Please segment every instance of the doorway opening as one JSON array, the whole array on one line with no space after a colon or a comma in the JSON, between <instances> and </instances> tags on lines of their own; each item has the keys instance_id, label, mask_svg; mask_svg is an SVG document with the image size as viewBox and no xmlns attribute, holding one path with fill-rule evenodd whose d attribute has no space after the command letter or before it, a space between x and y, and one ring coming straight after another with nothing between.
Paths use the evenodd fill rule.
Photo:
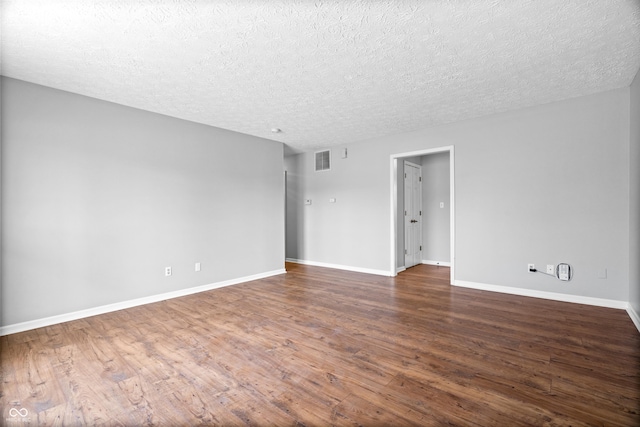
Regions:
<instances>
[{"instance_id":1,"label":"doorway opening","mask_svg":"<svg viewBox=\"0 0 640 427\"><path fill-rule=\"evenodd\" d=\"M448 154L448 199L438 202L440 208L448 206L448 221L449 225L448 236L449 251L448 249L449 262L437 263L437 265L450 265L450 283L454 284L455 270L455 205L454 164L454 146L447 146L437 148L394 154L390 156L390 235L390 276L395 277L399 272L404 270L404 252L405 248L404 241L404 225L405 219L404 210L404 168L405 160L420 160L420 158L434 159L436 154ZM422 263L432 263L423 259ZM424 217L425 224L430 220ZM444 236L445 241L447 236Z\"/></svg>"}]
</instances>

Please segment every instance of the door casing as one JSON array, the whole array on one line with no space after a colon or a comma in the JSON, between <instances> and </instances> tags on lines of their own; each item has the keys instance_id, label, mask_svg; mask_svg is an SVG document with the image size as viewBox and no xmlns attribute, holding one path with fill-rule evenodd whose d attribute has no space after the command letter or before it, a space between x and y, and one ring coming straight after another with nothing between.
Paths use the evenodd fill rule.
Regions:
<instances>
[{"instance_id":1,"label":"door casing","mask_svg":"<svg viewBox=\"0 0 640 427\"><path fill-rule=\"evenodd\" d=\"M450 170L450 201L449 199L450 212L450 283L453 284L455 280L455 167L455 150L453 145L394 154L390 155L390 249L390 261L389 276L394 277L397 275L397 248L398 210L398 161L404 158L415 157L438 153L449 152Z\"/></svg>"}]
</instances>

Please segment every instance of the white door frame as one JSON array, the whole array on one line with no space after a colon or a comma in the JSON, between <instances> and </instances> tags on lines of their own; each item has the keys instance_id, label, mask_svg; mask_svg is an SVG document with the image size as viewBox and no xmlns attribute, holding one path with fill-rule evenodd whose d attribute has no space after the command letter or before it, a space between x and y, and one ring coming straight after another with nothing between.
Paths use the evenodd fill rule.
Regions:
<instances>
[{"instance_id":1,"label":"white door frame","mask_svg":"<svg viewBox=\"0 0 640 427\"><path fill-rule=\"evenodd\" d=\"M450 199L449 203L450 209L450 281L453 285L455 276L455 200L454 145L402 153L392 154L390 157L390 246L391 250L390 261L390 276L394 278L397 274L397 240L398 218L397 210L398 198L398 178L397 174L398 166L398 160L410 157L417 157L432 154L445 152L449 152L450 180Z\"/></svg>"}]
</instances>

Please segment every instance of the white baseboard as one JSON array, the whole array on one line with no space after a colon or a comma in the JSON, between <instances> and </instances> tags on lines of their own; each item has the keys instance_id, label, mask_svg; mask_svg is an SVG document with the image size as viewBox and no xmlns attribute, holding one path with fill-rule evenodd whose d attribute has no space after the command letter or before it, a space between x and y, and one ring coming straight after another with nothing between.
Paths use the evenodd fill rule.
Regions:
<instances>
[{"instance_id":1,"label":"white baseboard","mask_svg":"<svg viewBox=\"0 0 640 427\"><path fill-rule=\"evenodd\" d=\"M71 321L133 307L189 295L197 293L265 278L286 273L284 269L272 271L191 288L116 303L73 312L0 327L0 336L12 334L65 322ZM453 285L457 286L488 291L553 300L620 309L625 309L636 327L640 333L640 315L625 301L613 300L564 294L480 283L456 280ZM286 261L295 263L385 276L389 276L389 272L382 270L378 270L287 258ZM399 267L397 271L404 271L405 267Z\"/></svg>"},{"instance_id":2,"label":"white baseboard","mask_svg":"<svg viewBox=\"0 0 640 427\"><path fill-rule=\"evenodd\" d=\"M396 268L396 274L398 274L404 271L406 271L406 269L403 265L403 267L400 267Z\"/></svg>"},{"instance_id":3,"label":"white baseboard","mask_svg":"<svg viewBox=\"0 0 640 427\"><path fill-rule=\"evenodd\" d=\"M640 333L640 317L630 304L628 304L628 306L626 310L631 319L638 330Z\"/></svg>"},{"instance_id":4,"label":"white baseboard","mask_svg":"<svg viewBox=\"0 0 640 427\"><path fill-rule=\"evenodd\" d=\"M441 261L427 260L421 260L422 264L432 265L439 266L443 266L450 267L452 263L448 262Z\"/></svg>"},{"instance_id":5,"label":"white baseboard","mask_svg":"<svg viewBox=\"0 0 640 427\"><path fill-rule=\"evenodd\" d=\"M272 271L210 284L136 299L92 308L78 311L34 320L0 327L0 336L2 336L65 322L107 313L142 305L184 296L215 289L247 282L286 273L286 269L280 269Z\"/></svg>"},{"instance_id":6,"label":"white baseboard","mask_svg":"<svg viewBox=\"0 0 640 427\"><path fill-rule=\"evenodd\" d=\"M348 266L343 265L303 260L288 258L285 261L299 264L330 268L344 270L369 274L380 275L389 277L390 275L389 271L364 268Z\"/></svg>"},{"instance_id":7,"label":"white baseboard","mask_svg":"<svg viewBox=\"0 0 640 427\"><path fill-rule=\"evenodd\" d=\"M550 292L527 289L502 286L456 280L453 284L456 286L489 291L517 295L538 298L589 305L611 308L622 309L628 309L629 304L625 301L613 300L573 295Z\"/></svg>"}]
</instances>

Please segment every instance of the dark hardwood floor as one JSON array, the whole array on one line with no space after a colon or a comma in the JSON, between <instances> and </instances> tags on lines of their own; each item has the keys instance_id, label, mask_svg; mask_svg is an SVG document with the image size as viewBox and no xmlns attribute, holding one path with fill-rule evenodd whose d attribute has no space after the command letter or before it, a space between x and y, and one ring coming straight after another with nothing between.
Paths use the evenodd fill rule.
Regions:
<instances>
[{"instance_id":1,"label":"dark hardwood floor","mask_svg":"<svg viewBox=\"0 0 640 427\"><path fill-rule=\"evenodd\" d=\"M288 263L288 274L12 335L0 338L2 371L0 424L19 425L191 426L196 425L320 426L331 425L594 426L640 426L640 335L625 311L492 293L448 286L449 269L423 265L407 270L395 279Z\"/></svg>"}]
</instances>

